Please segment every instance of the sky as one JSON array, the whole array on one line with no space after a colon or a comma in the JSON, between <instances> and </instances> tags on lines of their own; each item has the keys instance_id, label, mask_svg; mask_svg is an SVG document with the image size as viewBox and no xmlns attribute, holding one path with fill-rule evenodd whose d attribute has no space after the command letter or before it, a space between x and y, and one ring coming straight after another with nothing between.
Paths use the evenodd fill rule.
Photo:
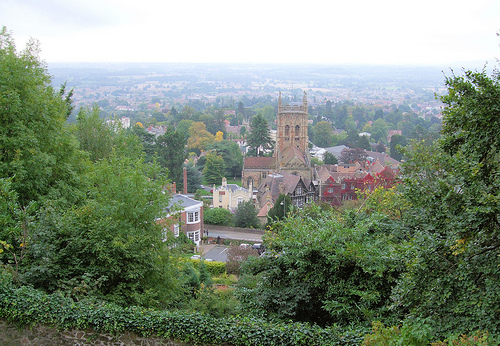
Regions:
<instances>
[{"instance_id":1,"label":"sky","mask_svg":"<svg viewBox=\"0 0 500 346\"><path fill-rule=\"evenodd\" d=\"M419 65L437 65L450 66L457 63L471 62L495 64L500 55L500 0L310 0L302 2L275 0L236 1L232 0L0 0L0 26L5 26L12 34L18 50L23 49L30 38L38 40L41 47L40 57L48 63L65 62L161 62L319 64Z\"/></svg>"}]
</instances>

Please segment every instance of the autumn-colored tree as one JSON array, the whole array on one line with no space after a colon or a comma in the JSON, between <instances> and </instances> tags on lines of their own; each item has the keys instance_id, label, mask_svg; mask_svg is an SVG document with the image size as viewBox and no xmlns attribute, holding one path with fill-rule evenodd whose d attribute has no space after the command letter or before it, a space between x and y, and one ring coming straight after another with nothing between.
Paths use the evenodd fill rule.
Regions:
<instances>
[{"instance_id":1,"label":"autumn-colored tree","mask_svg":"<svg viewBox=\"0 0 500 346\"><path fill-rule=\"evenodd\" d=\"M205 150L207 146L215 141L215 136L206 130L206 125L202 122L194 122L189 129L188 148L197 150L201 151Z\"/></svg>"}]
</instances>

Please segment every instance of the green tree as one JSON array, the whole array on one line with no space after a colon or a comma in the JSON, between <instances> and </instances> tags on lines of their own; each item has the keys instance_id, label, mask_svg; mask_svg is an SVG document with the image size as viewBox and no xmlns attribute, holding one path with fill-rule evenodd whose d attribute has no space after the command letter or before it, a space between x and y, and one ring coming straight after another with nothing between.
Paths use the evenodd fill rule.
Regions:
<instances>
[{"instance_id":1,"label":"green tree","mask_svg":"<svg viewBox=\"0 0 500 346\"><path fill-rule=\"evenodd\" d=\"M108 159L104 159L95 164L86 176L88 195L88 199L82 204L66 210L56 210L49 205L43 208L40 221L33 237L32 265L26 269L25 278L28 283L48 291L60 290L69 294L84 295L94 285L91 293L98 297L110 300L123 305L128 304L164 307L171 303L178 291L175 276L171 273L174 267L170 262L167 250L162 241L161 226L155 221L165 215L164 209L171 195L164 193L165 181L160 174L160 166L153 164L147 164L141 159L131 159L113 154Z\"/></svg>"},{"instance_id":2,"label":"green tree","mask_svg":"<svg viewBox=\"0 0 500 346\"><path fill-rule=\"evenodd\" d=\"M202 175L200 171L195 167L194 163L190 161L191 162L189 162L185 164L187 177L187 189L188 193L194 193L198 191L201 187L202 181ZM183 188L183 180L182 184L178 186Z\"/></svg>"},{"instance_id":3,"label":"green tree","mask_svg":"<svg viewBox=\"0 0 500 346\"><path fill-rule=\"evenodd\" d=\"M314 136L314 143L318 146L323 148L332 146L333 135L333 131L332 127L330 123L326 121L320 121L315 125L313 130Z\"/></svg>"},{"instance_id":4,"label":"green tree","mask_svg":"<svg viewBox=\"0 0 500 346\"><path fill-rule=\"evenodd\" d=\"M224 175L228 177L240 177L242 172L243 164L243 156L239 147L234 141L224 140L219 142L215 142L207 147L207 150L214 150L217 154L222 156L224 160L225 168Z\"/></svg>"},{"instance_id":5,"label":"green tree","mask_svg":"<svg viewBox=\"0 0 500 346\"><path fill-rule=\"evenodd\" d=\"M238 292L245 310L269 316L317 323L323 325L337 323L344 324L369 321L376 316L382 317L390 303L389 298L401 261L394 254L397 246L391 239L391 235L369 230L374 226L373 219L364 219L350 212L341 218L335 211L321 211L317 205L307 211L300 211L298 215L287 219L265 235L264 241L271 256L260 259L246 270L243 274L257 276L258 284Z\"/></svg>"},{"instance_id":6,"label":"green tree","mask_svg":"<svg viewBox=\"0 0 500 346\"><path fill-rule=\"evenodd\" d=\"M280 194L276 200L273 207L269 211L267 215L267 220L268 218L267 225L269 226L278 221L284 220L289 213L293 210L292 200L289 195Z\"/></svg>"},{"instance_id":7,"label":"green tree","mask_svg":"<svg viewBox=\"0 0 500 346\"><path fill-rule=\"evenodd\" d=\"M113 128L104 121L100 116L100 111L96 104L90 109L84 106L79 110L77 118L76 133L77 138L80 144L80 148L90 154L90 160L94 162L107 157L111 154L113 147Z\"/></svg>"},{"instance_id":8,"label":"green tree","mask_svg":"<svg viewBox=\"0 0 500 346\"><path fill-rule=\"evenodd\" d=\"M77 143L69 130L66 120L70 111L70 99L62 97L60 92L54 90L51 84L51 79L44 64L39 59L39 45L31 39L23 52L17 53L13 39L4 26L0 32L0 178L12 177L12 188L18 195L20 205L25 206L31 201L50 195L64 196L68 201L74 201L77 195L76 190L80 184L79 177L82 156Z\"/></svg>"},{"instance_id":9,"label":"green tree","mask_svg":"<svg viewBox=\"0 0 500 346\"><path fill-rule=\"evenodd\" d=\"M247 141L249 148L249 152L251 152L256 156L264 156L265 152L273 148L273 143L270 136L268 124L262 115L258 114L252 118L250 133L248 136Z\"/></svg>"},{"instance_id":10,"label":"green tree","mask_svg":"<svg viewBox=\"0 0 500 346\"><path fill-rule=\"evenodd\" d=\"M204 222L208 224L217 225L229 226L233 224L233 214L228 209L220 208L212 208L204 211Z\"/></svg>"},{"instance_id":11,"label":"green tree","mask_svg":"<svg viewBox=\"0 0 500 346\"><path fill-rule=\"evenodd\" d=\"M182 181L183 174L182 170L183 164L188 155L185 150L186 142L182 134L171 127L169 127L165 134L158 136L155 141L156 147L156 152L158 156L158 163L168 169L168 176L171 181L176 182L179 186Z\"/></svg>"},{"instance_id":12,"label":"green tree","mask_svg":"<svg viewBox=\"0 0 500 346\"><path fill-rule=\"evenodd\" d=\"M498 327L500 298L497 293L500 289L500 258L497 253L500 246L500 225L498 219L500 212L500 191L499 156L500 119L498 115L500 107L500 78L496 70L491 78L485 72L465 71L463 76L453 76L446 79L448 94L441 98L446 105L443 114L443 140L428 146L425 142L413 143L413 150L408 152L408 160L403 167L403 192L411 207L404 220L411 246L407 255L408 269L394 292L396 306L406 309L412 318L430 318L441 336L460 330L467 333L476 330L488 330L495 338L500 335Z\"/></svg>"},{"instance_id":13,"label":"green tree","mask_svg":"<svg viewBox=\"0 0 500 346\"><path fill-rule=\"evenodd\" d=\"M323 156L323 160L324 164L329 164L331 165L339 163L336 157L336 156L329 152L325 152Z\"/></svg>"},{"instance_id":14,"label":"green tree","mask_svg":"<svg viewBox=\"0 0 500 346\"><path fill-rule=\"evenodd\" d=\"M222 156L218 155L214 152L208 152L206 156L206 161L205 166L203 170L203 177L205 181L208 185L221 185L224 174L224 160Z\"/></svg>"},{"instance_id":15,"label":"green tree","mask_svg":"<svg viewBox=\"0 0 500 346\"><path fill-rule=\"evenodd\" d=\"M401 149L405 147L407 144L406 138L400 135L395 135L391 136L390 147L390 156L396 160L401 161L403 157L403 152Z\"/></svg>"},{"instance_id":16,"label":"green tree","mask_svg":"<svg viewBox=\"0 0 500 346\"><path fill-rule=\"evenodd\" d=\"M250 199L249 201L243 202L239 204L234 216L235 222L235 227L254 228L260 228L260 223L257 217L257 212L252 201Z\"/></svg>"}]
</instances>

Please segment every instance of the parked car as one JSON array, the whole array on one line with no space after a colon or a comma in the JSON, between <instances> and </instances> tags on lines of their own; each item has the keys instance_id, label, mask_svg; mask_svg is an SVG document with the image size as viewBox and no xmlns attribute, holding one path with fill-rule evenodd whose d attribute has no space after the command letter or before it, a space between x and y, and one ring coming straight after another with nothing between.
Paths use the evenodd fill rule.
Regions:
<instances>
[{"instance_id":1,"label":"parked car","mask_svg":"<svg viewBox=\"0 0 500 346\"><path fill-rule=\"evenodd\" d=\"M253 244L252 247L253 249L257 250L259 255L262 255L265 251L265 247L264 245L260 243L255 243L257 244Z\"/></svg>"}]
</instances>

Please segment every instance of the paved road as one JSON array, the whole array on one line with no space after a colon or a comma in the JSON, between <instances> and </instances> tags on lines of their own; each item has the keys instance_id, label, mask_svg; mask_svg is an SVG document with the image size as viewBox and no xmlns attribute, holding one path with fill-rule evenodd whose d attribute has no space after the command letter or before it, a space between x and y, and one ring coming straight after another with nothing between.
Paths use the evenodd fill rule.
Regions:
<instances>
[{"instance_id":1,"label":"paved road","mask_svg":"<svg viewBox=\"0 0 500 346\"><path fill-rule=\"evenodd\" d=\"M205 259L211 259L215 261L226 262L227 260L227 254L228 246L220 245L203 245L199 248L202 253L202 257Z\"/></svg>"},{"instance_id":2,"label":"paved road","mask_svg":"<svg viewBox=\"0 0 500 346\"><path fill-rule=\"evenodd\" d=\"M256 243L262 242L262 234L250 233L246 233L234 231L228 231L210 230L210 228L206 228L208 229L208 237L216 239L218 237L225 239L245 241Z\"/></svg>"}]
</instances>

